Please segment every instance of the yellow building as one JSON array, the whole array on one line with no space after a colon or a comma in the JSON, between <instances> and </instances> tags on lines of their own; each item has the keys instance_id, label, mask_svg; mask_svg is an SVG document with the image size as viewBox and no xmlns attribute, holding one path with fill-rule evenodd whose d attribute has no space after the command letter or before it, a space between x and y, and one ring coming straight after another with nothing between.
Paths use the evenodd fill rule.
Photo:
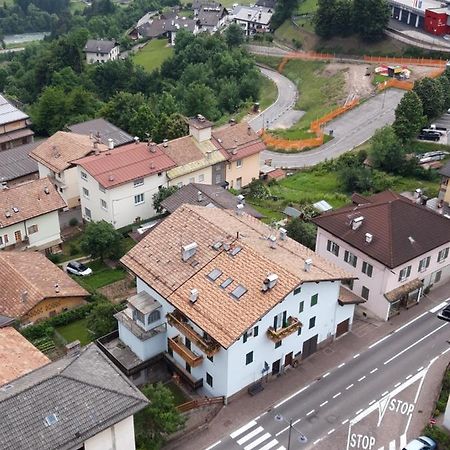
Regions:
<instances>
[{"instance_id":1,"label":"yellow building","mask_svg":"<svg viewBox=\"0 0 450 450\"><path fill-rule=\"evenodd\" d=\"M438 198L443 208L443 214L447 214L450 215L450 182L449 184L450 176L450 162L448 162L439 172L442 178L441 179L440 189L439 191Z\"/></svg>"}]
</instances>

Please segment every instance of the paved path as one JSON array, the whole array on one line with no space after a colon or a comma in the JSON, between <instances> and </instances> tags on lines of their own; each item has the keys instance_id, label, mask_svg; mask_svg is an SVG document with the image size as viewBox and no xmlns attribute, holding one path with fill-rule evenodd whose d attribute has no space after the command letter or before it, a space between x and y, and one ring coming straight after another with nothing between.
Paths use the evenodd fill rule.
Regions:
<instances>
[{"instance_id":1,"label":"paved path","mask_svg":"<svg viewBox=\"0 0 450 450\"><path fill-rule=\"evenodd\" d=\"M263 75L270 79L276 84L278 91L278 96L275 102L269 107L249 122L251 126L256 132L263 128L267 129L284 128L290 128L305 112L293 110L293 108L297 100L298 92L296 85L289 79L276 71L261 67L260 70Z\"/></svg>"},{"instance_id":2,"label":"paved path","mask_svg":"<svg viewBox=\"0 0 450 450\"><path fill-rule=\"evenodd\" d=\"M334 139L319 148L304 152L288 154L269 151L265 151L261 153L261 162L268 159L272 159L272 165L276 167L293 168L298 168L312 166L317 164L325 160L334 158L350 150L368 140L373 135L376 130L386 125L393 123L395 116L395 110L397 106L404 94L404 90L390 89L383 93L370 98L359 106L337 118L326 126L326 130L333 130Z\"/></svg>"}]
</instances>

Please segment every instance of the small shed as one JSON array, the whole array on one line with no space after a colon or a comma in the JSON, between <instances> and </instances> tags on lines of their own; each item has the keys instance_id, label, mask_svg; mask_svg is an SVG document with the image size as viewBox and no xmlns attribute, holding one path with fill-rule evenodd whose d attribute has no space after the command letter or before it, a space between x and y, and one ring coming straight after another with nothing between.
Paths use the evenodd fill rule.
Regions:
<instances>
[{"instance_id":1,"label":"small shed","mask_svg":"<svg viewBox=\"0 0 450 450\"><path fill-rule=\"evenodd\" d=\"M324 200L321 200L321 201L314 203L313 206L315 209L322 213L333 209L333 208L329 203Z\"/></svg>"}]
</instances>

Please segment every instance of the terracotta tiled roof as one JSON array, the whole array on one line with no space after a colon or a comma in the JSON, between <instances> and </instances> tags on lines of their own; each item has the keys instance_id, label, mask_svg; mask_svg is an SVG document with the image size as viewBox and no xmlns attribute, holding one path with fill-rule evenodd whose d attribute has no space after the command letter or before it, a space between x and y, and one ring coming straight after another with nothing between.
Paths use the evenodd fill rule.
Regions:
<instances>
[{"instance_id":1,"label":"terracotta tiled roof","mask_svg":"<svg viewBox=\"0 0 450 450\"><path fill-rule=\"evenodd\" d=\"M276 169L268 173L267 174L267 178L270 179L281 179L285 177L286 175L284 170L280 168L276 168Z\"/></svg>"},{"instance_id":2,"label":"terracotta tiled roof","mask_svg":"<svg viewBox=\"0 0 450 450\"><path fill-rule=\"evenodd\" d=\"M247 157L260 152L266 149L265 145L258 135L252 129L247 122L242 122L237 124L224 126L213 130L212 134L214 141L221 149L224 154L229 160L233 161Z\"/></svg>"},{"instance_id":3,"label":"terracotta tiled roof","mask_svg":"<svg viewBox=\"0 0 450 450\"><path fill-rule=\"evenodd\" d=\"M74 161L74 163L81 166L105 188L109 188L137 179L149 176L155 173L162 172L167 170L175 165L174 161L168 156L162 152L160 148L156 145L149 147L147 143L132 143L113 150L90 156Z\"/></svg>"},{"instance_id":4,"label":"terracotta tiled roof","mask_svg":"<svg viewBox=\"0 0 450 450\"><path fill-rule=\"evenodd\" d=\"M42 353L21 335L18 331L11 327L0 328L0 386L8 383L25 374L50 362L49 358Z\"/></svg>"},{"instance_id":5,"label":"terracotta tiled roof","mask_svg":"<svg viewBox=\"0 0 450 450\"><path fill-rule=\"evenodd\" d=\"M348 289L342 286L340 288L338 301L340 305L353 304L359 304L364 303L367 301Z\"/></svg>"},{"instance_id":6,"label":"terracotta tiled roof","mask_svg":"<svg viewBox=\"0 0 450 450\"><path fill-rule=\"evenodd\" d=\"M436 248L450 242L450 221L427 208L416 204L403 197L386 192L381 195L372 196L367 199L368 203L357 205L346 206L334 211L324 213L313 220L318 226L390 268L394 268ZM357 217L364 217L362 224L356 230L352 230L351 221ZM367 244L365 236L367 232L373 236L371 242Z\"/></svg>"},{"instance_id":7,"label":"terracotta tiled roof","mask_svg":"<svg viewBox=\"0 0 450 450\"><path fill-rule=\"evenodd\" d=\"M89 136L67 132L58 131L32 151L30 154L34 159L52 170L58 173L70 167L72 161L79 159L88 155L94 151L93 145L93 141ZM106 151L108 147L100 143L97 146L99 151Z\"/></svg>"},{"instance_id":8,"label":"terracotta tiled roof","mask_svg":"<svg viewBox=\"0 0 450 450\"><path fill-rule=\"evenodd\" d=\"M230 210L183 205L167 218L127 254L122 258L122 262L139 277L151 286L227 349L246 330L297 286L303 282L352 278L350 274L338 268L310 250L289 238L283 241L278 240L275 249L270 247L268 237L274 231L260 221L246 214L238 216ZM181 245L197 242L198 248L196 254L184 263L181 258ZM261 291L263 281L270 272L278 274L279 280L273 289L265 293ZM238 301L231 294L238 284L244 286L247 291ZM215 267L223 273L215 282L209 280L207 276ZM189 291L194 288L199 291L199 298L193 305L189 300ZM225 290L219 286L229 276L233 281ZM312 258L312 266L309 272L304 271L305 260ZM231 245L229 249L223 245L216 250L212 246L218 242ZM237 253L232 256L233 248Z\"/></svg>"},{"instance_id":9,"label":"terracotta tiled roof","mask_svg":"<svg viewBox=\"0 0 450 450\"><path fill-rule=\"evenodd\" d=\"M62 198L48 178L44 178L28 182L6 189L0 190L0 229L13 224L57 210L65 207L66 203ZM13 209L16 208L17 212Z\"/></svg>"},{"instance_id":10,"label":"terracotta tiled roof","mask_svg":"<svg viewBox=\"0 0 450 450\"><path fill-rule=\"evenodd\" d=\"M417 278L407 282L400 286L384 294L385 298L391 303L395 302L407 294L416 290L423 286L423 281Z\"/></svg>"},{"instance_id":11,"label":"terracotta tiled roof","mask_svg":"<svg viewBox=\"0 0 450 450\"><path fill-rule=\"evenodd\" d=\"M167 146L160 145L160 147L163 151L166 154L179 166L203 159L204 155L198 146L195 140L192 136L184 136L167 142Z\"/></svg>"},{"instance_id":12,"label":"terracotta tiled roof","mask_svg":"<svg viewBox=\"0 0 450 450\"><path fill-rule=\"evenodd\" d=\"M0 292L0 314L12 317L20 318L41 301L46 298L77 297L85 297L90 294L63 271L55 265L39 252L25 252L3 251L0 255L1 270L0 275L0 284L2 288Z\"/></svg>"}]
</instances>

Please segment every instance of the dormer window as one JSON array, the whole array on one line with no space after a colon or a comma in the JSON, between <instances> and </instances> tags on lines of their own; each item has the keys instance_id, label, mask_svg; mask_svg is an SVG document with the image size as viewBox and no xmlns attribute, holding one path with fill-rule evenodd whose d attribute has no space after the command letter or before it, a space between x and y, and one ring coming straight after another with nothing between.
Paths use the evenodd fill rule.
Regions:
<instances>
[{"instance_id":1,"label":"dormer window","mask_svg":"<svg viewBox=\"0 0 450 450\"><path fill-rule=\"evenodd\" d=\"M156 310L149 314L147 322L148 325L159 320L160 320L161 316L160 311L158 310Z\"/></svg>"},{"instance_id":2,"label":"dormer window","mask_svg":"<svg viewBox=\"0 0 450 450\"><path fill-rule=\"evenodd\" d=\"M143 324L145 324L145 321L144 314L136 309L133 309L133 319L134 321L138 321L142 323Z\"/></svg>"}]
</instances>

